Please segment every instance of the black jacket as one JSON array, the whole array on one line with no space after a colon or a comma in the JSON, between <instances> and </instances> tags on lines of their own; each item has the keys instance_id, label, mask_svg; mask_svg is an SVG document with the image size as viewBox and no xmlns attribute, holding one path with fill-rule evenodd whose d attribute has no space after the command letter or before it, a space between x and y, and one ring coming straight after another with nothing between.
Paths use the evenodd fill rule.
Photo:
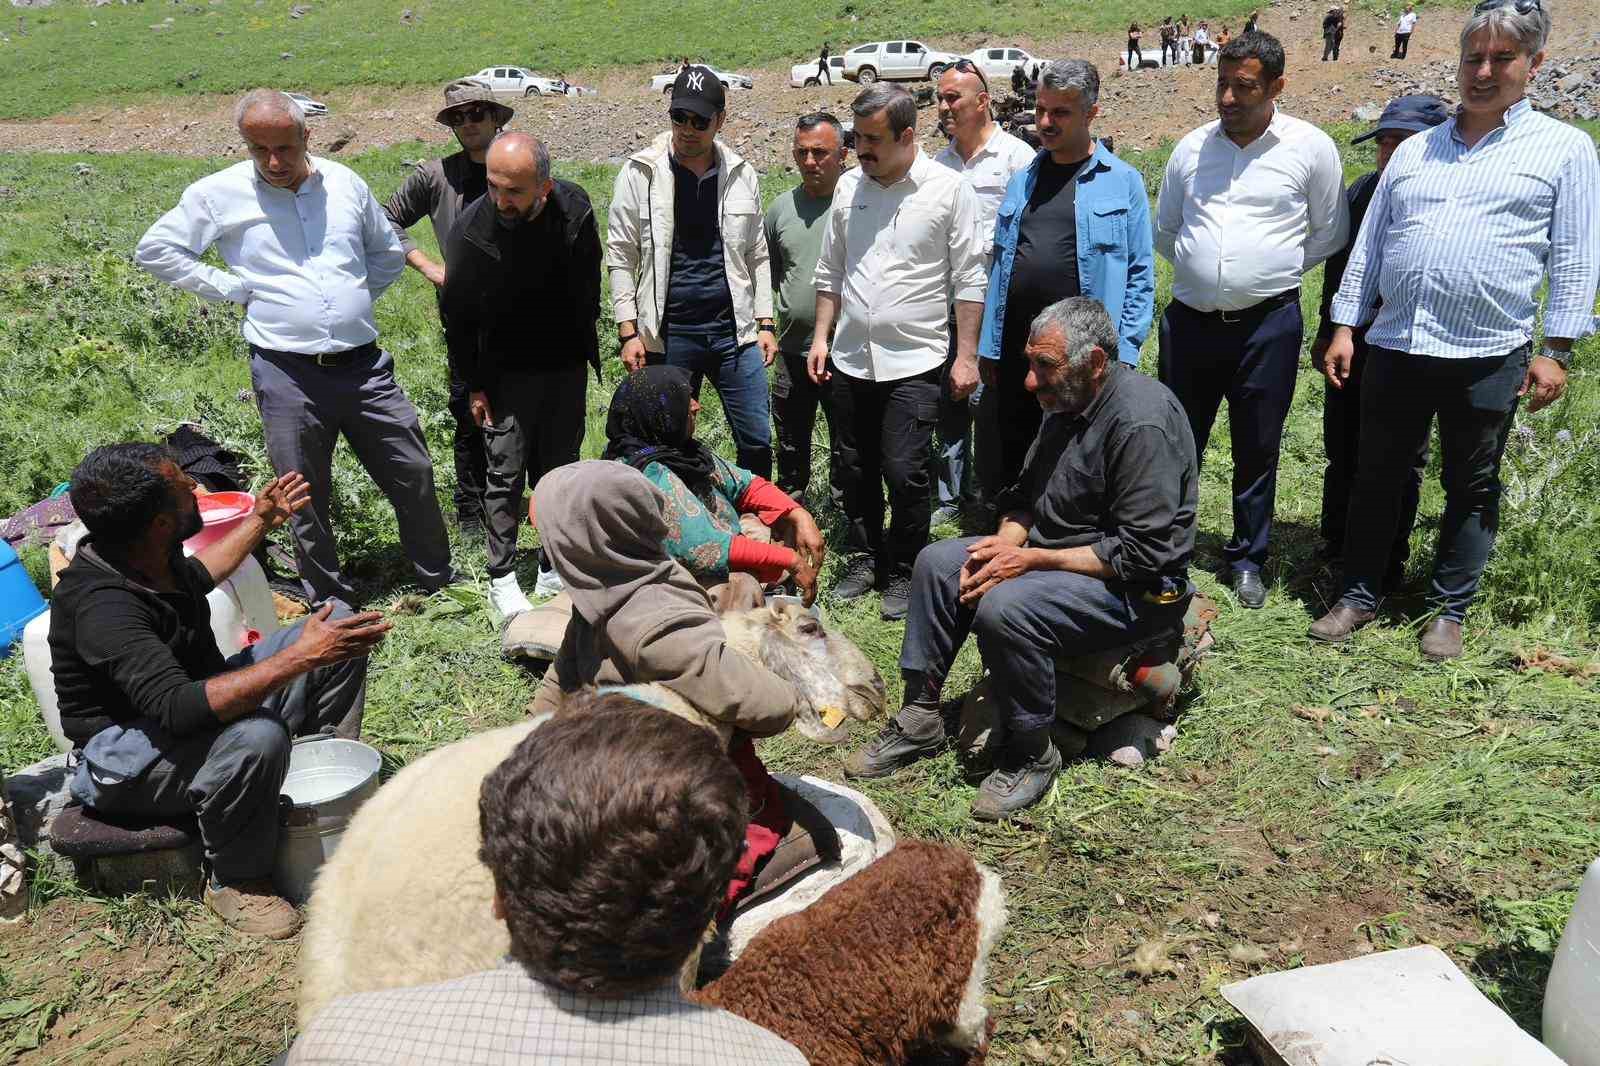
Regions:
<instances>
[{"instance_id":1,"label":"black jacket","mask_svg":"<svg viewBox=\"0 0 1600 1066\"><path fill-rule=\"evenodd\" d=\"M602 252L592 205L582 187L558 179L540 216L520 230L505 229L499 222L492 196L484 196L467 207L448 234L443 252L448 265L441 303L450 358L465 382L475 391L491 388L504 370L545 370L587 361L599 376L597 324L600 312Z\"/></svg>"}]
</instances>

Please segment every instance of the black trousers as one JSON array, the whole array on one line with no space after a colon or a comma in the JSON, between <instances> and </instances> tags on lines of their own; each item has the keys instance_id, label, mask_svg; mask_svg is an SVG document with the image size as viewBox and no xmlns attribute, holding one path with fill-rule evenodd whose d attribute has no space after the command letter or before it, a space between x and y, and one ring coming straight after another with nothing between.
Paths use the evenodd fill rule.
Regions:
<instances>
[{"instance_id":1,"label":"black trousers","mask_svg":"<svg viewBox=\"0 0 1600 1066\"><path fill-rule=\"evenodd\" d=\"M1339 53L1343 35L1324 35L1324 49L1321 60L1326 61L1331 57L1336 62L1339 58Z\"/></svg>"},{"instance_id":2,"label":"black trousers","mask_svg":"<svg viewBox=\"0 0 1600 1066\"><path fill-rule=\"evenodd\" d=\"M832 420L827 388L813 383L807 371L805 355L781 351L772 376L772 412L776 448L777 486L807 508L816 417L819 407L833 437ZM830 468L830 485L835 483L834 473Z\"/></svg>"},{"instance_id":3,"label":"black trousers","mask_svg":"<svg viewBox=\"0 0 1600 1066\"><path fill-rule=\"evenodd\" d=\"M939 412L940 366L919 374L894 381L867 381L834 370L829 384L832 412L835 476L846 520L845 553L874 557L880 580L909 579L917 556L928 540L931 511L931 443ZM888 486L889 528L884 532L885 482Z\"/></svg>"},{"instance_id":4,"label":"black trousers","mask_svg":"<svg viewBox=\"0 0 1600 1066\"><path fill-rule=\"evenodd\" d=\"M584 435L588 365L580 362L548 370L507 372L486 392L494 422L483 427L480 434L489 460L484 500L488 548L487 571L494 578L514 571L519 528L526 519L525 489L551 470L578 460Z\"/></svg>"},{"instance_id":5,"label":"black trousers","mask_svg":"<svg viewBox=\"0 0 1600 1066\"><path fill-rule=\"evenodd\" d=\"M1323 484L1320 530L1331 555L1342 556L1359 458L1363 382L1370 353L1364 341L1357 341L1349 376L1341 389L1324 382L1323 436L1326 461ZM1410 536L1418 512L1421 485L1427 458L1426 436L1408 466L1408 476L1402 482L1397 526L1384 581L1386 590L1399 586L1410 551ZM1326 362L1314 354L1313 366L1321 373ZM1391 461L1402 466L1399 456L1391 456Z\"/></svg>"},{"instance_id":6,"label":"black trousers","mask_svg":"<svg viewBox=\"0 0 1600 1066\"><path fill-rule=\"evenodd\" d=\"M978 419L981 432L977 444L979 471L982 481L993 497L1011 487L1020 478L1027 453L1038 432L1044 415L1034 395L1024 386L1029 364L1020 352L1003 352L998 364L996 385L985 388Z\"/></svg>"},{"instance_id":7,"label":"black trousers","mask_svg":"<svg viewBox=\"0 0 1600 1066\"><path fill-rule=\"evenodd\" d=\"M1394 39L1395 43L1393 52L1390 58L1401 59L1407 58L1410 34L1396 33Z\"/></svg>"},{"instance_id":8,"label":"black trousers","mask_svg":"<svg viewBox=\"0 0 1600 1066\"><path fill-rule=\"evenodd\" d=\"M1225 562L1234 570L1259 570L1266 560L1273 513L1281 437L1293 396L1304 327L1298 298L1285 296L1287 302L1263 311L1262 305L1226 316L1199 312L1174 299L1166 308L1159 327L1159 379L1174 393L1188 416L1198 456L1203 459L1213 424L1223 399L1228 401L1232 452L1233 534L1224 547Z\"/></svg>"},{"instance_id":9,"label":"black trousers","mask_svg":"<svg viewBox=\"0 0 1600 1066\"><path fill-rule=\"evenodd\" d=\"M487 458L481 434L470 411L470 390L451 362L448 369L448 410L454 420L452 447L456 480L454 492L454 503L458 520L483 521L483 497L486 485Z\"/></svg>"}]
</instances>

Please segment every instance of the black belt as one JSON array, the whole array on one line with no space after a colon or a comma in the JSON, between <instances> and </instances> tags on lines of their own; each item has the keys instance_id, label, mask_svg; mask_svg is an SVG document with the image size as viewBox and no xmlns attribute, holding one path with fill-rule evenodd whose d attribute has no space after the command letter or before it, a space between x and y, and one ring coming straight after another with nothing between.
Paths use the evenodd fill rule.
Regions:
<instances>
[{"instance_id":1,"label":"black belt","mask_svg":"<svg viewBox=\"0 0 1600 1066\"><path fill-rule=\"evenodd\" d=\"M344 351L317 353L300 353L269 349L251 345L252 353L303 362L308 362L321 367L340 367L349 365L359 360L376 356L380 350L378 344L374 341Z\"/></svg>"},{"instance_id":2,"label":"black belt","mask_svg":"<svg viewBox=\"0 0 1600 1066\"><path fill-rule=\"evenodd\" d=\"M1266 298L1247 308L1236 310L1201 311L1179 301L1174 300L1195 316L1211 318L1229 325L1258 320L1274 310L1298 302L1300 297L1300 291L1297 287Z\"/></svg>"}]
</instances>

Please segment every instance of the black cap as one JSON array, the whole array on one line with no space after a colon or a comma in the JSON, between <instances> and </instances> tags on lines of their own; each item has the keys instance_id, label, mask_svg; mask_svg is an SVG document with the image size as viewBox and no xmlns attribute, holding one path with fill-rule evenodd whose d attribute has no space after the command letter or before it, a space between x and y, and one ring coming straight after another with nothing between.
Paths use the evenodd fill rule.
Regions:
<instances>
[{"instance_id":1,"label":"black cap","mask_svg":"<svg viewBox=\"0 0 1600 1066\"><path fill-rule=\"evenodd\" d=\"M1352 139L1352 143L1359 143L1373 138L1385 131L1398 131L1417 132L1438 126L1451 117L1451 111L1444 100L1432 94L1410 94L1395 99L1387 105L1374 129Z\"/></svg>"},{"instance_id":2,"label":"black cap","mask_svg":"<svg viewBox=\"0 0 1600 1066\"><path fill-rule=\"evenodd\" d=\"M710 68L699 65L685 67L678 75L673 85L670 108L675 109L681 108L707 119L713 119L725 109L726 97L724 88L717 76Z\"/></svg>"}]
</instances>

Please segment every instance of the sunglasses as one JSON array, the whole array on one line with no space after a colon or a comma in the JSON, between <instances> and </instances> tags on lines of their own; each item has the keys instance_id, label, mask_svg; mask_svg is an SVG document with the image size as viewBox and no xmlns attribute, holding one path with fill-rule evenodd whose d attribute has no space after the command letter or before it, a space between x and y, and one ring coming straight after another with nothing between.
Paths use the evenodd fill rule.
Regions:
<instances>
[{"instance_id":1,"label":"sunglasses","mask_svg":"<svg viewBox=\"0 0 1600 1066\"><path fill-rule=\"evenodd\" d=\"M1525 15L1536 10L1542 10L1541 0L1482 0L1474 9L1475 13L1481 13L1507 6L1512 6L1518 15Z\"/></svg>"},{"instance_id":2,"label":"sunglasses","mask_svg":"<svg viewBox=\"0 0 1600 1066\"><path fill-rule=\"evenodd\" d=\"M467 124L481 122L491 114L490 109L480 105L471 105L457 108L447 113L445 120L446 124L453 128Z\"/></svg>"},{"instance_id":3,"label":"sunglasses","mask_svg":"<svg viewBox=\"0 0 1600 1066\"><path fill-rule=\"evenodd\" d=\"M673 125L691 125L695 130L703 132L710 128L711 119L697 115L685 109L671 109L668 114Z\"/></svg>"},{"instance_id":4,"label":"sunglasses","mask_svg":"<svg viewBox=\"0 0 1600 1066\"><path fill-rule=\"evenodd\" d=\"M971 73L977 76L982 84L985 92L989 89L986 77L981 68L973 61L967 58L963 58L958 60L948 68L965 73Z\"/></svg>"}]
</instances>

